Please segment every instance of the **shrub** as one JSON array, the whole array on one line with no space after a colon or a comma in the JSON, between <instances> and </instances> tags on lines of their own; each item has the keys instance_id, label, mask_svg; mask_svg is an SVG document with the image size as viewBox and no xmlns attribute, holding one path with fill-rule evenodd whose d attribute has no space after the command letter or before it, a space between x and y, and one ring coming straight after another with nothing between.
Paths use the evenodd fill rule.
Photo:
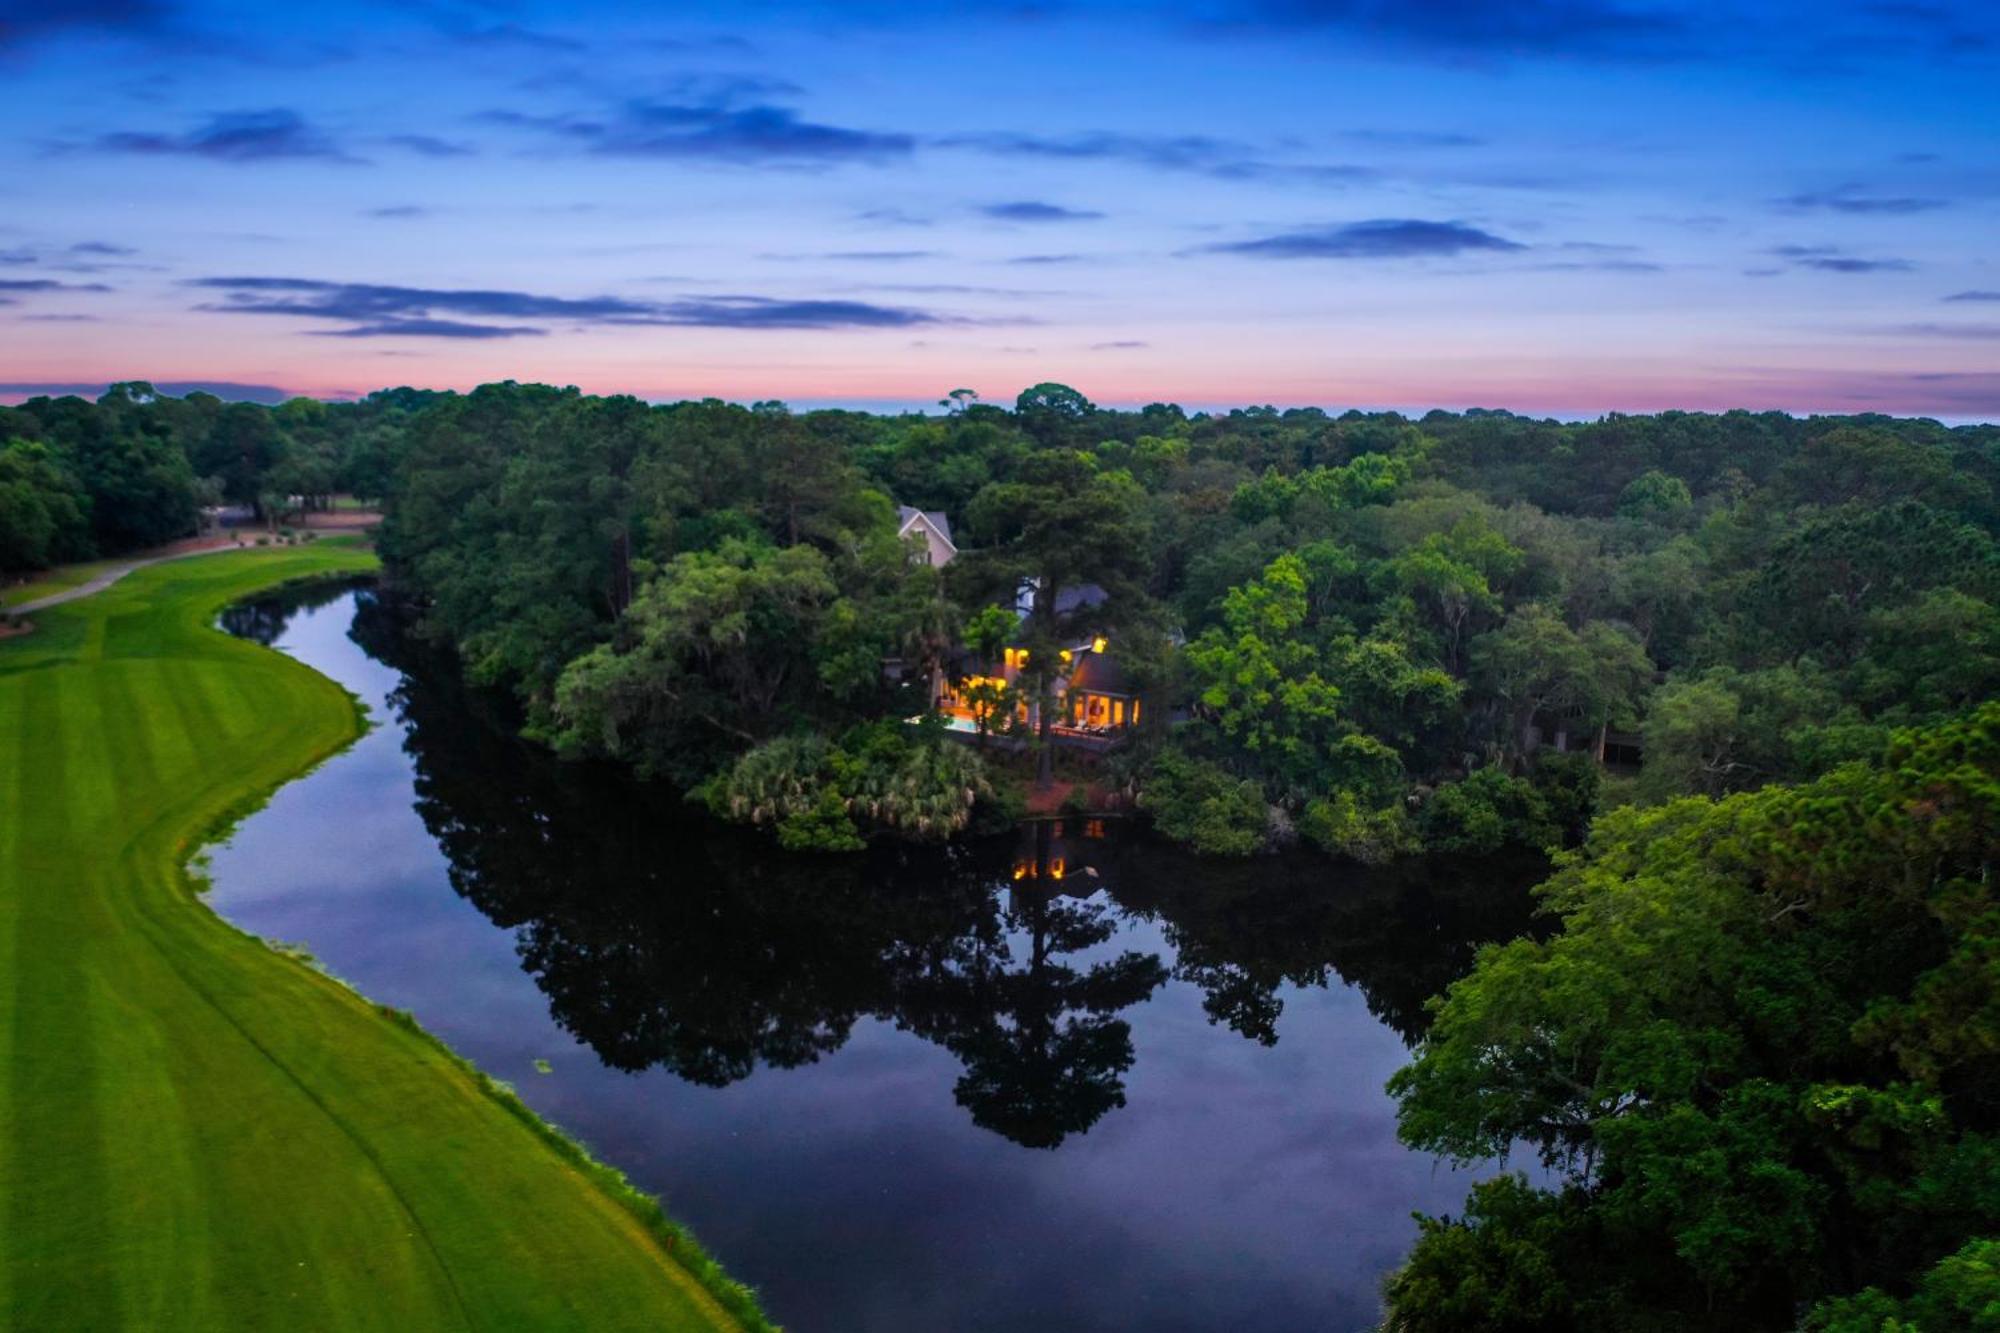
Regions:
<instances>
[{"instance_id":1,"label":"shrub","mask_svg":"<svg viewBox=\"0 0 2000 1333\"><path fill-rule=\"evenodd\" d=\"M1303 836L1323 850L1350 858L1367 865L1381 865L1422 849L1414 824L1400 802L1373 809L1365 808L1351 791L1341 791L1328 798L1309 803L1298 825Z\"/></svg>"},{"instance_id":2,"label":"shrub","mask_svg":"<svg viewBox=\"0 0 2000 1333\"><path fill-rule=\"evenodd\" d=\"M1548 818L1566 846L1582 843L1599 805L1603 771L1591 755L1582 753L1549 753L1539 757L1530 775L1532 784L1546 805Z\"/></svg>"},{"instance_id":3,"label":"shrub","mask_svg":"<svg viewBox=\"0 0 2000 1333\"><path fill-rule=\"evenodd\" d=\"M890 832L916 840L944 840L968 827L975 805L994 796L982 759L959 745L933 735L913 740L899 724L885 722L854 728L835 746L819 736L784 737L756 747L695 793L714 813L737 822L775 828L781 845L792 850L843 851L860 849L865 832Z\"/></svg>"},{"instance_id":4,"label":"shrub","mask_svg":"<svg viewBox=\"0 0 2000 1333\"><path fill-rule=\"evenodd\" d=\"M1560 830L1552 820L1548 803L1529 781L1508 775L1495 766L1478 769L1461 781L1439 789L1422 810L1418 822L1424 845L1434 851L1479 854L1493 853L1511 841L1540 849L1560 842Z\"/></svg>"},{"instance_id":5,"label":"shrub","mask_svg":"<svg viewBox=\"0 0 2000 1333\"><path fill-rule=\"evenodd\" d=\"M1268 808L1261 788L1254 782L1237 779L1217 765L1173 750L1163 751L1139 795L1139 806L1151 815L1160 833L1210 855L1248 856L1267 844Z\"/></svg>"}]
</instances>

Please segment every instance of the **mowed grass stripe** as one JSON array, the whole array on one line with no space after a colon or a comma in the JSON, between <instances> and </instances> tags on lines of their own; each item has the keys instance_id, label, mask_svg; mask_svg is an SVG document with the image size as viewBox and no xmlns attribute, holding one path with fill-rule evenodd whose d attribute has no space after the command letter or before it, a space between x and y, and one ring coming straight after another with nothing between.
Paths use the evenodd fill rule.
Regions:
<instances>
[{"instance_id":1,"label":"mowed grass stripe","mask_svg":"<svg viewBox=\"0 0 2000 1333\"><path fill-rule=\"evenodd\" d=\"M122 1324L117 1285L102 1268L110 1184L102 1158L98 1120L101 1110L96 1064L101 1052L91 1033L89 970L102 955L91 940L108 936L92 895L82 893L51 859L32 856L14 901L19 969L14 975L13 1064L8 1068L10 1172L6 1185L9 1239L20 1246L22 1257L7 1285L22 1328L116 1327ZM50 830L56 847L73 846L88 814L83 801L103 784L72 773L81 735L89 732L96 717L94 684L84 670L34 676L23 741L39 762L23 774L24 830Z\"/></svg>"},{"instance_id":2,"label":"mowed grass stripe","mask_svg":"<svg viewBox=\"0 0 2000 1333\"><path fill-rule=\"evenodd\" d=\"M46 613L37 635L0 645L0 744L0 773L17 777L5 809L21 816L0 833L0 911L15 966L0 988L12 1058L1 1069L0 1327L420 1329L445 1328L725 1328L736 1322L667 1252L658 1233L426 1035L392 1021L333 981L281 957L218 920L189 895L177 864L195 838L356 734L354 707L338 687L295 663L209 627L223 602L284 578L365 566L357 554L328 548L221 556L141 571L106 593Z\"/></svg>"}]
</instances>

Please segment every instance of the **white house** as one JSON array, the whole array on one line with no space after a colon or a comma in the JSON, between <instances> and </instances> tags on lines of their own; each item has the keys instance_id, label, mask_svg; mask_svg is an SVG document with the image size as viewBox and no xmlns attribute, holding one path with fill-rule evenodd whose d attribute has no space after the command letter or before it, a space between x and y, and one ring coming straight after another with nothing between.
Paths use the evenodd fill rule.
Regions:
<instances>
[{"instance_id":1,"label":"white house","mask_svg":"<svg viewBox=\"0 0 2000 1333\"><path fill-rule=\"evenodd\" d=\"M957 553L947 516L942 511L924 511L908 506L899 506L899 537L920 536L924 543L924 558L926 563L938 567L948 564Z\"/></svg>"}]
</instances>

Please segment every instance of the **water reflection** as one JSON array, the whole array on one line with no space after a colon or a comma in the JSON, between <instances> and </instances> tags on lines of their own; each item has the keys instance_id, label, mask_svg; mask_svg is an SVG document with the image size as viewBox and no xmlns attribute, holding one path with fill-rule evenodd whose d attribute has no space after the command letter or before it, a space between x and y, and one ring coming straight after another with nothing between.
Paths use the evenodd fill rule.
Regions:
<instances>
[{"instance_id":1,"label":"water reflection","mask_svg":"<svg viewBox=\"0 0 2000 1333\"><path fill-rule=\"evenodd\" d=\"M512 734L503 701L467 688L443 657L411 636L394 603L363 597L351 633L372 656L404 672L393 702L416 767L417 810L449 859L451 884L496 924L516 930L521 961L549 998L553 1017L615 1069L662 1067L691 1082L722 1087L761 1065L791 1069L841 1048L858 1017L875 1016L948 1049L965 1067L954 1094L976 1123L1027 1147L1053 1148L1126 1102L1122 1077L1134 1063L1130 1025L1118 1016L1173 977L1200 988L1210 1018L1267 1047L1279 1040L1280 986L1322 986L1338 975L1366 993L1371 1010L1412 1041L1425 1023L1424 1002L1468 965L1475 945L1528 929L1527 898L1460 864L1353 876L1329 893L1327 862L1313 857L1245 863L1199 861L1100 819L1026 823L1014 839L943 849L886 848L854 859L783 855L763 840L693 816L673 794L601 767L561 763ZM1121 917L1159 920L1175 957L1114 948ZM283 614L250 608L244 614L259 631Z\"/></svg>"},{"instance_id":2,"label":"water reflection","mask_svg":"<svg viewBox=\"0 0 2000 1333\"><path fill-rule=\"evenodd\" d=\"M816 1328L1362 1328L1375 1320L1379 1277L1408 1244L1411 1209L1456 1207L1465 1184L1397 1146L1382 1081L1425 1022L1424 1002L1468 964L1474 947L1524 930L1534 865L1439 865L1362 875L1310 858L1215 864L1108 823L1071 820L1027 825L1016 837L944 849L883 848L852 858L799 858L693 815L674 795L603 768L562 764L512 735L504 701L471 690L371 592L324 591L232 611L231 628L298 653L372 700L385 726L360 746L279 795L216 859L217 906L260 934L301 940L371 997L414 1009L419 1018L670 1201L790 1323ZM582 1069L553 1028L587 1048ZM528 1067L553 1054L555 1077Z\"/></svg>"}]
</instances>

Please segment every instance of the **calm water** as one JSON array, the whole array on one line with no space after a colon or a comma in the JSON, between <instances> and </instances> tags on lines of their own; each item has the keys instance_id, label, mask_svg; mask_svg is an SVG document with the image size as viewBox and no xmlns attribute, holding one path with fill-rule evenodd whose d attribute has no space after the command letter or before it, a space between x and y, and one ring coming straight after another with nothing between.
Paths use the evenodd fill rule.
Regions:
<instances>
[{"instance_id":1,"label":"calm water","mask_svg":"<svg viewBox=\"0 0 2000 1333\"><path fill-rule=\"evenodd\" d=\"M1378 1317L1378 1285L1413 1237L1412 1210L1457 1211L1468 1179L1398 1146L1383 1085L1423 1022L1423 1000L1466 966L1475 944L1524 930L1533 866L1435 865L1400 875L1366 875L1315 861L1211 865L1110 826L1042 825L984 846L846 859L801 859L691 818L673 796L594 769L560 765L518 741L364 589L328 590L232 611L228 627L277 645L362 696L381 725L352 749L282 791L214 856L215 907L265 937L302 943L371 998L409 1009L427 1026L664 1200L794 1330L1363 1329Z\"/></svg>"}]
</instances>

